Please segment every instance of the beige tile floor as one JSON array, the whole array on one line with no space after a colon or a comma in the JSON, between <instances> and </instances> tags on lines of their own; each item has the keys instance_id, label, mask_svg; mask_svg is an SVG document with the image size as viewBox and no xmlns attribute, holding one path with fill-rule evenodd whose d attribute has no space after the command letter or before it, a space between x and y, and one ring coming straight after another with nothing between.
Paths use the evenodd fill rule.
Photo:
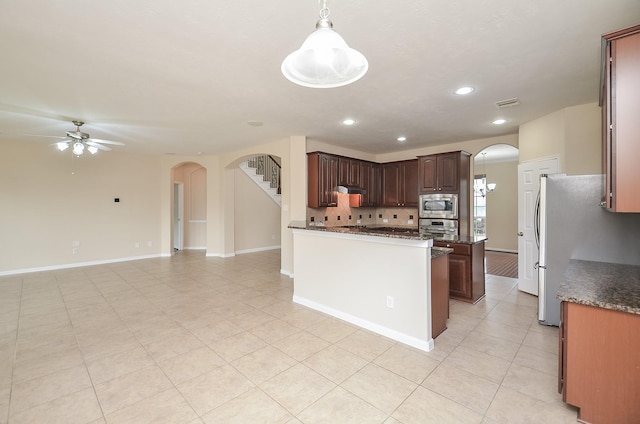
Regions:
<instances>
[{"instance_id":1,"label":"beige tile floor","mask_svg":"<svg viewBox=\"0 0 640 424\"><path fill-rule=\"evenodd\" d=\"M535 298L517 291L515 279L487 276L487 297L476 305L452 301L449 328L436 339L433 352L424 353L291 302L293 281L280 274L279 250L222 258L205 258L201 252L182 252L171 258L161 258L5 277L0 278L0 423L61 423L68 424L129 423L311 423L405 423L576 423L576 410L563 404L556 390L557 358L557 329L537 325Z\"/></svg>"}]
</instances>

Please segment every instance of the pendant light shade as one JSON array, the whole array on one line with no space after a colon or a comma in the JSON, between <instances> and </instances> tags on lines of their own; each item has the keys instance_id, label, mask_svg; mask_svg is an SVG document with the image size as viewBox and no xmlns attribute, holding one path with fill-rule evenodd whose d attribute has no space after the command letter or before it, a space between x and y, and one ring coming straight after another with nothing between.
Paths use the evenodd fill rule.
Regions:
<instances>
[{"instance_id":1,"label":"pendant light shade","mask_svg":"<svg viewBox=\"0 0 640 424\"><path fill-rule=\"evenodd\" d=\"M343 86L354 82L361 78L368 70L368 60L359 52L349 47L342 37L332 29L333 25L328 19L329 11L325 5L321 10L320 15L321 19L317 22L315 31L309 35L300 48L287 56L283 62L281 68L283 75L292 82L302 86L314 88L329 88Z\"/></svg>"}]
</instances>

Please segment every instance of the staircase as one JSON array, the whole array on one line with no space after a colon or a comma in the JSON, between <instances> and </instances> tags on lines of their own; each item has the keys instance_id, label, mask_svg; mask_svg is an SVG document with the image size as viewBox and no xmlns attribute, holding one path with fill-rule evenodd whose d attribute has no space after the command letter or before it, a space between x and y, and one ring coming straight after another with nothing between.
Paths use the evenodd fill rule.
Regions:
<instances>
[{"instance_id":1,"label":"staircase","mask_svg":"<svg viewBox=\"0 0 640 424\"><path fill-rule=\"evenodd\" d=\"M261 187L278 206L281 206L280 166L271 155L261 155L250 158L238 166Z\"/></svg>"}]
</instances>

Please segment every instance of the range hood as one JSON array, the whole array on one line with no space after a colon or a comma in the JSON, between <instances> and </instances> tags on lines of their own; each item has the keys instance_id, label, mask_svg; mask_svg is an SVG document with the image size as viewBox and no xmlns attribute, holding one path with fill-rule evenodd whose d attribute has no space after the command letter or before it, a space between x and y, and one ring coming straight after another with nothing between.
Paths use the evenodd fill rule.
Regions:
<instances>
[{"instance_id":1,"label":"range hood","mask_svg":"<svg viewBox=\"0 0 640 424\"><path fill-rule=\"evenodd\" d=\"M349 194L365 194L367 193L365 189L359 187L351 186L347 186L342 185L335 187L334 191L336 191L340 193Z\"/></svg>"}]
</instances>

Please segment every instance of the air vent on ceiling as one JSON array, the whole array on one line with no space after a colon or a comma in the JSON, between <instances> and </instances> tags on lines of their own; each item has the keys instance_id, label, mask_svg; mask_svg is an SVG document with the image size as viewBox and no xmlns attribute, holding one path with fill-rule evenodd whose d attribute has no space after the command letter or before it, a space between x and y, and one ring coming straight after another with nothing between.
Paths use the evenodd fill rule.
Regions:
<instances>
[{"instance_id":1,"label":"air vent on ceiling","mask_svg":"<svg viewBox=\"0 0 640 424\"><path fill-rule=\"evenodd\" d=\"M512 99L508 99L496 102L496 106L501 109L504 108L514 107L519 105L520 103L518 99L519 98L510 98Z\"/></svg>"}]
</instances>

